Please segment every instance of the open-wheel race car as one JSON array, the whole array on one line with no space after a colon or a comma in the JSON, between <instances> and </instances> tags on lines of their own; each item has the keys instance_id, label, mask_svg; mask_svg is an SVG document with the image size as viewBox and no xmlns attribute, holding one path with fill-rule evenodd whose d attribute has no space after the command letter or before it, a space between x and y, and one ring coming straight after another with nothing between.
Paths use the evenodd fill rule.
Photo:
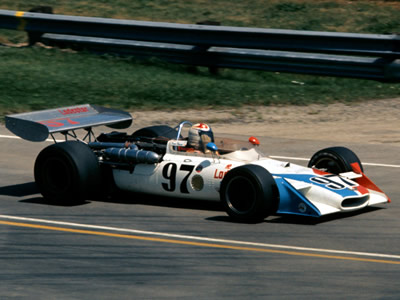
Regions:
<instances>
[{"instance_id":1,"label":"open-wheel race car","mask_svg":"<svg viewBox=\"0 0 400 300\"><path fill-rule=\"evenodd\" d=\"M243 142L231 139L214 137L210 127L205 124L192 124L186 120L174 128L164 125L145 127L130 134L114 131L96 136L91 127L103 125L116 129L128 128L132 122L131 114L123 111L91 105L79 105L67 107L6 116L6 127L17 136L32 141L45 141L50 135L55 143L43 149L37 157L34 168L35 181L44 198L57 203L76 203L109 192L112 187L125 191L191 199L199 199L221 201L228 215L238 222L258 222L272 214L292 214L317 217L333 213L358 210L371 205L390 202L389 198L363 173L363 167L358 157L350 150L344 147L333 147L320 150L313 155L306 167L269 158L260 152L258 138L252 137ZM78 128L86 131L84 138L78 138L75 132ZM56 132L65 136L65 142L54 139Z\"/></svg>"}]
</instances>

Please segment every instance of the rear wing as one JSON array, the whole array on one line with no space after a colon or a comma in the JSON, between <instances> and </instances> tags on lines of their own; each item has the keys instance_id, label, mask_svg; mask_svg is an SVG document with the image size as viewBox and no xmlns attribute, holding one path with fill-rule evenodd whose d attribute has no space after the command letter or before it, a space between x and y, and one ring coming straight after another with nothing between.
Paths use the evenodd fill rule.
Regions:
<instances>
[{"instance_id":1,"label":"rear wing","mask_svg":"<svg viewBox=\"0 0 400 300\"><path fill-rule=\"evenodd\" d=\"M46 140L48 136L58 132L67 133L74 130L84 128L90 131L91 127L105 125L112 128L119 129L126 128L130 126L132 122L132 116L128 113L121 110L107 108L94 105L85 104L53 109L9 115L5 117L6 128L16 135L26 140L38 142Z\"/></svg>"}]
</instances>

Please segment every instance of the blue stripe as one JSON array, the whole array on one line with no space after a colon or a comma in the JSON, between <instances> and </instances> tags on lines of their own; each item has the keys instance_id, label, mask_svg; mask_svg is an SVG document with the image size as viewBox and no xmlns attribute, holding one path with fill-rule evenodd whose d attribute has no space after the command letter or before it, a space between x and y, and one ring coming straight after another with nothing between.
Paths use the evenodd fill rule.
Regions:
<instances>
[{"instance_id":1,"label":"blue stripe","mask_svg":"<svg viewBox=\"0 0 400 300\"><path fill-rule=\"evenodd\" d=\"M354 190L350 189L350 188L345 182L341 182L337 185L343 185L343 188L333 188L329 186L329 184L315 182L315 181L311 180L312 178L316 178L316 179L320 178L323 180L332 181L332 185L335 186L335 182L331 180L331 178L323 176L318 175L306 174L272 174L275 176L281 177L287 179L291 179L308 183L317 186L324 188L332 192L334 192L344 198L346 197L350 197L359 196L359 194ZM346 179L346 181L350 181L348 180Z\"/></svg>"}]
</instances>

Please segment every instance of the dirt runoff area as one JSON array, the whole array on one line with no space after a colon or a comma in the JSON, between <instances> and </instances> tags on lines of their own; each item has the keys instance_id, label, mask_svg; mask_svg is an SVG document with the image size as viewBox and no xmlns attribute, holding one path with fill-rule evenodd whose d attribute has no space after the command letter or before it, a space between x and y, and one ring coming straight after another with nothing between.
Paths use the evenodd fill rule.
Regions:
<instances>
[{"instance_id":1,"label":"dirt runoff area","mask_svg":"<svg viewBox=\"0 0 400 300\"><path fill-rule=\"evenodd\" d=\"M216 135L227 134L236 134L290 138L297 139L362 143L379 143L392 144L400 147L400 98L370 101L354 104L337 103L328 105L290 106L247 106L238 108L193 110L163 111L140 111L132 112L134 119L134 129L150 125L165 124L175 127L180 121L187 120L193 122L204 122L210 125Z\"/></svg>"}]
</instances>

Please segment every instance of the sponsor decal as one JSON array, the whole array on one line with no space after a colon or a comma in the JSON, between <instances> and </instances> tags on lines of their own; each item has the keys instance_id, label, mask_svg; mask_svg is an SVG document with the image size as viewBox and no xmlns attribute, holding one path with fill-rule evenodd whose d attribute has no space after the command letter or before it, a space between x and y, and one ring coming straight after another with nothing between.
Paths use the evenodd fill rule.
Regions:
<instances>
[{"instance_id":1,"label":"sponsor decal","mask_svg":"<svg viewBox=\"0 0 400 300\"><path fill-rule=\"evenodd\" d=\"M89 112L89 111L88 107L79 107L75 108L59 109L58 111L63 115L77 114L82 113Z\"/></svg>"},{"instance_id":2,"label":"sponsor decal","mask_svg":"<svg viewBox=\"0 0 400 300\"><path fill-rule=\"evenodd\" d=\"M232 166L232 164L228 164L225 168L226 169L222 170L216 169L214 174L214 178L217 179L223 179L225 176L230 170Z\"/></svg>"},{"instance_id":3,"label":"sponsor decal","mask_svg":"<svg viewBox=\"0 0 400 300\"><path fill-rule=\"evenodd\" d=\"M221 171L217 169L216 169L214 174L214 178L217 179L223 179L226 174L229 171Z\"/></svg>"}]
</instances>

